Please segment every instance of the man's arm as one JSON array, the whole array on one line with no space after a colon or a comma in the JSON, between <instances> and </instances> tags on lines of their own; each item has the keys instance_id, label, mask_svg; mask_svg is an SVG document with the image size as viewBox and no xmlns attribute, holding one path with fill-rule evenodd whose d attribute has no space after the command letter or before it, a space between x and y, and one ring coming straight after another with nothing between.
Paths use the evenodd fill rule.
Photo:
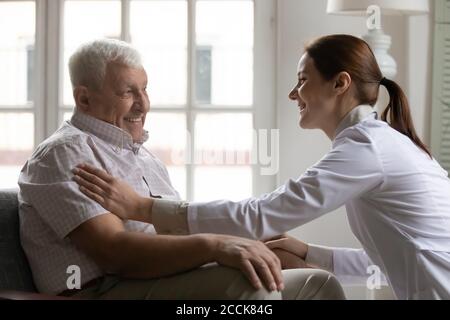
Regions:
<instances>
[{"instance_id":1,"label":"man's arm","mask_svg":"<svg viewBox=\"0 0 450 320\"><path fill-rule=\"evenodd\" d=\"M107 213L88 220L71 232L69 236L76 246L92 258L103 270L129 278L154 278L166 276L189 270L210 262L216 262L220 264L241 270L256 288L261 288L263 283L269 290L283 289L280 262L276 256L260 242L251 240L228 236L202 234L186 236L169 236L151 235L143 233L126 231L122 222L117 216Z\"/></svg>"},{"instance_id":2,"label":"man's arm","mask_svg":"<svg viewBox=\"0 0 450 320\"><path fill-rule=\"evenodd\" d=\"M192 236L181 237L169 236L155 236L143 233L126 231L122 222L118 217L108 213L89 220L81 225L68 235L78 248L87 254L106 271L119 274L125 277L136 278L151 278L160 277L187 270L213 261L212 248L212 243L203 236L196 237Z\"/></svg>"}]
</instances>

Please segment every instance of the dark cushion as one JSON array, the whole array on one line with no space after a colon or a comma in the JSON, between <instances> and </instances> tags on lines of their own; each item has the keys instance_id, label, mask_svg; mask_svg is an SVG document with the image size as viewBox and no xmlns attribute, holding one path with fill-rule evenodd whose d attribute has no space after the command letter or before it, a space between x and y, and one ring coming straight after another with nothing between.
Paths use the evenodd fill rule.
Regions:
<instances>
[{"instance_id":1,"label":"dark cushion","mask_svg":"<svg viewBox=\"0 0 450 320\"><path fill-rule=\"evenodd\" d=\"M33 282L30 268L20 243L18 207L17 190L0 190L0 289L5 290L35 291L35 287Z\"/></svg>"}]
</instances>

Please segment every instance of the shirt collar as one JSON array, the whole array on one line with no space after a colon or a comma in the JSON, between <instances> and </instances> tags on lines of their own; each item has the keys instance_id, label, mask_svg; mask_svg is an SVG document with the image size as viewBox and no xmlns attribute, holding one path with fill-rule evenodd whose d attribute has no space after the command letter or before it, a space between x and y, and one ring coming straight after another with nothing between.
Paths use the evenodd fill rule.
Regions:
<instances>
[{"instance_id":1,"label":"shirt collar","mask_svg":"<svg viewBox=\"0 0 450 320\"><path fill-rule=\"evenodd\" d=\"M104 141L110 144L115 151L118 152L125 148L137 153L144 142L148 141L148 132L144 130L143 138L138 142L134 142L130 134L118 127L111 124L88 115L80 111L75 107L70 121L72 125L85 132L89 132Z\"/></svg>"},{"instance_id":2,"label":"shirt collar","mask_svg":"<svg viewBox=\"0 0 450 320\"><path fill-rule=\"evenodd\" d=\"M377 119L377 113L372 106L368 105L359 105L351 110L344 118L339 124L335 132L335 137L337 137L343 130L352 126L366 119L366 118Z\"/></svg>"}]
</instances>

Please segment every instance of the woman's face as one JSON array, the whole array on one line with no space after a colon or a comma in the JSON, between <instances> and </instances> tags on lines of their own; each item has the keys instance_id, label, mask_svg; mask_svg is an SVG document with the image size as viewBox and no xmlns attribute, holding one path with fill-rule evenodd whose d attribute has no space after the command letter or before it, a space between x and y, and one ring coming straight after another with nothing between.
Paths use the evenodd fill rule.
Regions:
<instances>
[{"instance_id":1,"label":"woman's face","mask_svg":"<svg viewBox=\"0 0 450 320\"><path fill-rule=\"evenodd\" d=\"M321 129L328 133L328 128L334 117L335 97L334 90L335 81L328 81L324 79L316 67L313 59L306 53L301 58L299 62L297 72L298 78L298 82L289 95L290 100L297 101L300 115L299 123L301 128L308 129Z\"/></svg>"}]
</instances>

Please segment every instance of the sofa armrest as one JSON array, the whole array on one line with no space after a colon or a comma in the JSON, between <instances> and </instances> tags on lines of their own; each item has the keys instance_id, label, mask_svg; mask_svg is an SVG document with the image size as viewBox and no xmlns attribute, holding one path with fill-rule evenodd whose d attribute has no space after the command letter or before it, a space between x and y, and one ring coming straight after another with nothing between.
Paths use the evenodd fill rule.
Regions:
<instances>
[{"instance_id":1,"label":"sofa armrest","mask_svg":"<svg viewBox=\"0 0 450 320\"><path fill-rule=\"evenodd\" d=\"M53 295L49 295L40 293L30 292L20 291L4 290L0 290L0 300L71 300L74 298Z\"/></svg>"}]
</instances>

